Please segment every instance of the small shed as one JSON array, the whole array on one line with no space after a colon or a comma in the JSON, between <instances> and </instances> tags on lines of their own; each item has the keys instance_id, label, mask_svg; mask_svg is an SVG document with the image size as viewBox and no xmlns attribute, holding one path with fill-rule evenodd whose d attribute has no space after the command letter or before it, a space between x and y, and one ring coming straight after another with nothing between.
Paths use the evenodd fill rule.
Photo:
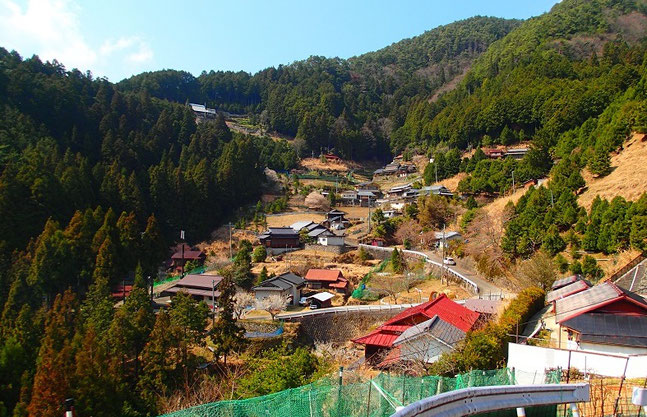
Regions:
<instances>
[{"instance_id":1,"label":"small shed","mask_svg":"<svg viewBox=\"0 0 647 417\"><path fill-rule=\"evenodd\" d=\"M322 293L317 293L308 297L307 299L310 303L315 305L319 308L326 308L332 306L332 300L335 295L331 293L327 292L320 292Z\"/></svg>"}]
</instances>

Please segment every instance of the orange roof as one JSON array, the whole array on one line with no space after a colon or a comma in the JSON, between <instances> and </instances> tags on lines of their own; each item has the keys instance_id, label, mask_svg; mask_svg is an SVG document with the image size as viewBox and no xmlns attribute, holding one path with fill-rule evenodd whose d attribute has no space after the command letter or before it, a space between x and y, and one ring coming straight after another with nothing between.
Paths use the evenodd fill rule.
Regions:
<instances>
[{"instance_id":1,"label":"orange roof","mask_svg":"<svg viewBox=\"0 0 647 417\"><path fill-rule=\"evenodd\" d=\"M311 281L325 281L334 282L343 279L343 276L340 270L315 269L309 269L305 277L306 280Z\"/></svg>"}]
</instances>

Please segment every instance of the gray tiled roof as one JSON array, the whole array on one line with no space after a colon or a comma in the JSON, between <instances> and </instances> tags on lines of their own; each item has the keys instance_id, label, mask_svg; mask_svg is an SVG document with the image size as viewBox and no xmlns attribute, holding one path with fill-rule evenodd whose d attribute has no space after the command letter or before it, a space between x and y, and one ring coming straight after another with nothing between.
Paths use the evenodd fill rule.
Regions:
<instances>
[{"instance_id":1,"label":"gray tiled roof","mask_svg":"<svg viewBox=\"0 0 647 417\"><path fill-rule=\"evenodd\" d=\"M394 342L394 346L401 344L425 335L429 335L442 342L448 345L453 345L464 338L465 334L462 330L443 320L436 316L433 317L433 318L413 326L404 331Z\"/></svg>"},{"instance_id":2,"label":"gray tiled roof","mask_svg":"<svg viewBox=\"0 0 647 417\"><path fill-rule=\"evenodd\" d=\"M262 282L257 286L253 288L254 290L261 289L277 289L284 290L288 289L293 286L299 287L305 284L305 280L301 277L297 275L290 272L285 273L280 275L266 280Z\"/></svg>"}]
</instances>

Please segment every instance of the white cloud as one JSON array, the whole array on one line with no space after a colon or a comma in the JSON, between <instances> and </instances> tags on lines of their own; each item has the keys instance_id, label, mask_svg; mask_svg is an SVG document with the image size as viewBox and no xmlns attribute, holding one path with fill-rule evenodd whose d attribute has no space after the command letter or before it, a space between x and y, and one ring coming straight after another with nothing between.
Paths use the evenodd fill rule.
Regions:
<instances>
[{"instance_id":1,"label":"white cloud","mask_svg":"<svg viewBox=\"0 0 647 417\"><path fill-rule=\"evenodd\" d=\"M105 75L109 67L117 67L124 65L136 72L142 65L152 61L154 54L149 44L139 36L124 36L113 39L106 39L99 48L89 45L82 33L79 17L79 6L71 0L28 0L27 5L22 7L14 0L0 0L0 45L9 49L14 49L25 55L37 54L43 60L57 60L68 68L78 68L83 71L88 69L99 75Z\"/></svg>"}]
</instances>

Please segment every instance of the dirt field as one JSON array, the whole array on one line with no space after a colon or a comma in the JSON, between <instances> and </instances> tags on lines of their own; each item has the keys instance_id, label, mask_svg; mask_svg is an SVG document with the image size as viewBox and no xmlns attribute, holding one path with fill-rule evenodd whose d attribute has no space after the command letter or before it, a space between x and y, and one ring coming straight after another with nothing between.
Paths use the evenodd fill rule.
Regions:
<instances>
[{"instance_id":1,"label":"dirt field","mask_svg":"<svg viewBox=\"0 0 647 417\"><path fill-rule=\"evenodd\" d=\"M306 169L310 170L327 171L346 172L358 166L357 164L351 161L328 162L323 162L318 158L305 158L301 160L301 166Z\"/></svg>"},{"instance_id":2,"label":"dirt field","mask_svg":"<svg viewBox=\"0 0 647 417\"><path fill-rule=\"evenodd\" d=\"M289 226L294 223L300 221L307 221L320 222L324 220L324 215L315 213L298 212L293 214L292 213L281 215L270 215L266 216L268 227L276 227Z\"/></svg>"},{"instance_id":3,"label":"dirt field","mask_svg":"<svg viewBox=\"0 0 647 417\"><path fill-rule=\"evenodd\" d=\"M621 196L628 200L637 200L647 189L647 134L634 134L624 145L621 152L612 156L611 161L612 172L604 178L593 178L592 174L585 169L582 174L589 188L579 197L579 204L589 209L595 196L598 195L609 200L616 196Z\"/></svg>"}]
</instances>

